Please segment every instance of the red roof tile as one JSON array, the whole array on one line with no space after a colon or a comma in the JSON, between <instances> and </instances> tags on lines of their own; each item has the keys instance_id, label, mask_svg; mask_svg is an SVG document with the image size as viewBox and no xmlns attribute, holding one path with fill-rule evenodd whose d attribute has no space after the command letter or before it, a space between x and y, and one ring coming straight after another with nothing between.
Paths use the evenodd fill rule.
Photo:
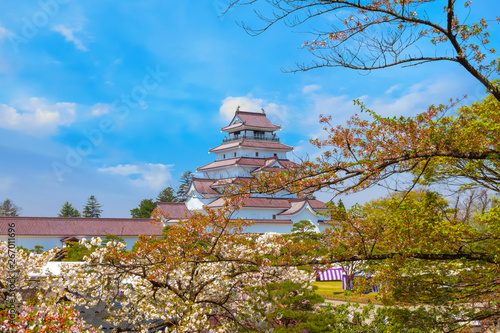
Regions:
<instances>
[{"instance_id":1,"label":"red roof tile","mask_svg":"<svg viewBox=\"0 0 500 333\"><path fill-rule=\"evenodd\" d=\"M191 213L190 212L187 208L185 202L178 203L166 202L161 202L157 203L157 208L168 215L168 218L171 219L179 220L191 217Z\"/></svg>"},{"instance_id":2,"label":"red roof tile","mask_svg":"<svg viewBox=\"0 0 500 333\"><path fill-rule=\"evenodd\" d=\"M321 201L316 199L307 199L308 202L312 208L316 210L319 209L327 209L327 208L324 202ZM290 203L291 202L303 201L305 199L300 199L300 198L298 199L289 199Z\"/></svg>"},{"instance_id":3,"label":"red roof tile","mask_svg":"<svg viewBox=\"0 0 500 333\"><path fill-rule=\"evenodd\" d=\"M238 163L241 158L232 158L234 159L221 160L212 162L204 166L198 167L197 170L198 171L216 168L234 165Z\"/></svg>"},{"instance_id":4,"label":"red roof tile","mask_svg":"<svg viewBox=\"0 0 500 333\"><path fill-rule=\"evenodd\" d=\"M213 162L201 167L197 167L197 171L201 171L206 170L223 167L235 165L249 166L262 167L270 160L274 160L276 157L266 158L267 159L261 158L256 158L240 157L238 158L234 158L225 160L221 160ZM278 160L279 163L286 168L292 168L298 166L298 164L294 162L287 160Z\"/></svg>"},{"instance_id":5,"label":"red roof tile","mask_svg":"<svg viewBox=\"0 0 500 333\"><path fill-rule=\"evenodd\" d=\"M280 126L272 124L267 118L265 113L259 113L240 111L236 111L235 116L231 122L232 123L237 116L241 121L225 127L220 130L225 131L229 131L233 129L236 129L240 127L250 127L266 129L271 130L276 130L281 128Z\"/></svg>"},{"instance_id":6,"label":"red roof tile","mask_svg":"<svg viewBox=\"0 0 500 333\"><path fill-rule=\"evenodd\" d=\"M274 208L287 209L291 206L289 200L287 199L267 198L255 197L251 197L244 200L244 207ZM207 205L212 208L217 207L223 207L224 202L225 198L220 198Z\"/></svg>"},{"instance_id":7,"label":"red roof tile","mask_svg":"<svg viewBox=\"0 0 500 333\"><path fill-rule=\"evenodd\" d=\"M28 236L32 235L43 236L58 236L62 237L81 236L104 236L109 235L126 236L149 235L161 235L163 226L151 223L149 219L115 218L75 218L53 217L0 217L0 225L3 226L9 223L15 223L16 236ZM8 228L1 227L3 233Z\"/></svg>"},{"instance_id":8,"label":"red roof tile","mask_svg":"<svg viewBox=\"0 0 500 333\"><path fill-rule=\"evenodd\" d=\"M278 150L284 150L289 151L293 150L293 147L283 144L279 142L265 141L258 141L246 140L244 139L240 141L235 141L227 143L224 143L214 148L209 149L209 152L217 152L238 147L243 147L258 148Z\"/></svg>"},{"instance_id":9,"label":"red roof tile","mask_svg":"<svg viewBox=\"0 0 500 333\"><path fill-rule=\"evenodd\" d=\"M192 177L192 183L198 193L203 194L220 194L216 191L211 187L216 181L215 179L199 178Z\"/></svg>"},{"instance_id":10,"label":"red roof tile","mask_svg":"<svg viewBox=\"0 0 500 333\"><path fill-rule=\"evenodd\" d=\"M252 177L231 177L233 178L228 178L220 179L214 182L212 186L214 187L223 186L230 184L236 184L247 183L253 179Z\"/></svg>"},{"instance_id":11,"label":"red roof tile","mask_svg":"<svg viewBox=\"0 0 500 333\"><path fill-rule=\"evenodd\" d=\"M251 221L255 223L256 224L292 224L292 221L288 219L248 219L248 221Z\"/></svg>"},{"instance_id":12,"label":"red roof tile","mask_svg":"<svg viewBox=\"0 0 500 333\"><path fill-rule=\"evenodd\" d=\"M292 215L297 213L305 206L306 202L305 200L303 201L299 201L291 202L291 207L287 210L283 212L282 212L278 215Z\"/></svg>"},{"instance_id":13,"label":"red roof tile","mask_svg":"<svg viewBox=\"0 0 500 333\"><path fill-rule=\"evenodd\" d=\"M288 169L296 167L298 167L299 164L296 163L291 161L285 160L277 160L277 158L268 158L264 165L257 169L252 171L253 173L263 171L279 170L281 168L277 166L274 166L276 162L282 167Z\"/></svg>"},{"instance_id":14,"label":"red roof tile","mask_svg":"<svg viewBox=\"0 0 500 333\"><path fill-rule=\"evenodd\" d=\"M305 199L269 198L255 197L251 197L244 200L244 207L274 208L282 209L286 210L279 214L287 215L291 215L296 213L302 209L307 201L313 210L322 209L326 209L325 204L321 201L314 199ZM212 208L222 207L224 203L224 198L220 198L207 205Z\"/></svg>"}]
</instances>

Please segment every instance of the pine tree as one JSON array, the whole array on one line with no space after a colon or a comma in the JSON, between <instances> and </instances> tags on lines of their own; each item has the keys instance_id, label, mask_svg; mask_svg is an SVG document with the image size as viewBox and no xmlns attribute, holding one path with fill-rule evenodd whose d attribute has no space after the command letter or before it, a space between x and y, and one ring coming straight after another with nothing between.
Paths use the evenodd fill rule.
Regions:
<instances>
[{"instance_id":1,"label":"pine tree","mask_svg":"<svg viewBox=\"0 0 500 333\"><path fill-rule=\"evenodd\" d=\"M58 217L81 217L81 215L79 211L74 207L73 208L72 204L67 201L63 204L63 205L58 215Z\"/></svg>"},{"instance_id":2,"label":"pine tree","mask_svg":"<svg viewBox=\"0 0 500 333\"><path fill-rule=\"evenodd\" d=\"M180 184L177 191L176 195L179 202L183 202L187 200L186 196L185 195L190 186L191 186L193 174L191 171L185 171L182 175L180 180Z\"/></svg>"},{"instance_id":3,"label":"pine tree","mask_svg":"<svg viewBox=\"0 0 500 333\"><path fill-rule=\"evenodd\" d=\"M83 217L92 218L99 218L101 213L102 213L101 205L99 204L94 196L95 195L91 195L88 200L82 211L83 215Z\"/></svg>"},{"instance_id":4,"label":"pine tree","mask_svg":"<svg viewBox=\"0 0 500 333\"><path fill-rule=\"evenodd\" d=\"M19 212L20 212L22 208L17 206L9 199L5 199L1 205L0 206L0 216L19 216Z\"/></svg>"},{"instance_id":5,"label":"pine tree","mask_svg":"<svg viewBox=\"0 0 500 333\"><path fill-rule=\"evenodd\" d=\"M346 209L341 199L340 198L338 204L335 204L333 201L333 205L331 211L331 219L334 220L345 220L346 216Z\"/></svg>"},{"instance_id":6,"label":"pine tree","mask_svg":"<svg viewBox=\"0 0 500 333\"><path fill-rule=\"evenodd\" d=\"M167 187L158 194L157 201L160 202L179 202L179 200L175 194L174 195L174 191L172 187Z\"/></svg>"}]
</instances>

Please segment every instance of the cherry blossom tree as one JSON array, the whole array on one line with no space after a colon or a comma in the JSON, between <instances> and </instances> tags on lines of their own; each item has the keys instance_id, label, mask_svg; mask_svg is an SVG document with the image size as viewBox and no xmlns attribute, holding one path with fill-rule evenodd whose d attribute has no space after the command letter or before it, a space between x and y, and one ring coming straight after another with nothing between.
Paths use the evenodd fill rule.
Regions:
<instances>
[{"instance_id":1,"label":"cherry blossom tree","mask_svg":"<svg viewBox=\"0 0 500 333\"><path fill-rule=\"evenodd\" d=\"M267 286L288 281L309 290L315 278L314 272L298 269L295 256L302 251L302 246L296 247L292 241L277 234L267 234L257 237L249 237L239 233L248 222L231 219L235 204L240 198L229 199L225 208L217 210L207 209L206 214L195 214L193 218L181 222L177 225L167 227L162 238L142 237L130 252L126 251L124 243L112 241L102 246L100 239L82 240L82 245L94 250L79 267L67 267L59 276L51 276L47 281L54 293L78 305L105 309L116 331L212 332L243 331L268 331L273 327L268 318L276 309L276 303L269 299ZM160 212L156 212L158 224L164 218Z\"/></svg>"},{"instance_id":2,"label":"cherry blossom tree","mask_svg":"<svg viewBox=\"0 0 500 333\"><path fill-rule=\"evenodd\" d=\"M46 264L56 256L58 249L47 251L40 254L30 253L21 249L16 249L13 243L0 242L0 332L24 332L28 333L43 332L79 332L83 331L94 332L99 332L99 330L90 326L79 317L79 312L74 309L72 303L65 300L63 290L60 285L55 284L48 278L42 278L51 274L46 269Z\"/></svg>"}]
</instances>

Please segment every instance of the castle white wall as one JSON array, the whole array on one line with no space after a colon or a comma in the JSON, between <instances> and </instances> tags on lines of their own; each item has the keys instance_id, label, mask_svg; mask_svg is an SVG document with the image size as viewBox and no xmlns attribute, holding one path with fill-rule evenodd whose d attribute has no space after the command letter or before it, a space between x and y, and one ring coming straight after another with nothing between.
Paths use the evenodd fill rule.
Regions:
<instances>
[{"instance_id":1,"label":"castle white wall","mask_svg":"<svg viewBox=\"0 0 500 333\"><path fill-rule=\"evenodd\" d=\"M285 191L280 191L278 192L272 196L271 196L268 194L260 193L256 193L252 194L252 197L257 197L276 198L280 199L281 198L293 199L298 198L298 196L289 192Z\"/></svg>"},{"instance_id":2,"label":"castle white wall","mask_svg":"<svg viewBox=\"0 0 500 333\"><path fill-rule=\"evenodd\" d=\"M319 224L318 223L319 230L320 232L324 232L327 229L331 228L331 225L323 223Z\"/></svg>"},{"instance_id":3,"label":"castle white wall","mask_svg":"<svg viewBox=\"0 0 500 333\"><path fill-rule=\"evenodd\" d=\"M246 136L247 138L252 137L256 134L256 131L252 130L242 130L238 131L228 133L228 138L231 139L236 139L243 138L243 136ZM259 134L261 135L265 138L271 138L275 135L273 131L264 131L262 135L262 133Z\"/></svg>"},{"instance_id":4,"label":"castle white wall","mask_svg":"<svg viewBox=\"0 0 500 333\"><path fill-rule=\"evenodd\" d=\"M237 177L251 177L251 173L250 172L256 168L230 167L232 168L226 168L222 169L212 170L203 171L204 175L206 178L215 179L219 179Z\"/></svg>"},{"instance_id":5,"label":"castle white wall","mask_svg":"<svg viewBox=\"0 0 500 333\"><path fill-rule=\"evenodd\" d=\"M309 205L305 205L307 206L304 208L296 214L289 216L293 223L301 222L299 221L305 220L309 221L316 226L316 231L319 232L320 230L318 226L318 217L315 212L311 209Z\"/></svg>"},{"instance_id":6,"label":"castle white wall","mask_svg":"<svg viewBox=\"0 0 500 333\"><path fill-rule=\"evenodd\" d=\"M276 156L279 159L287 159L287 153L282 151L274 150L268 150L241 148L236 148L222 152L216 152L216 161L229 159L242 157L257 158L268 158Z\"/></svg>"},{"instance_id":7,"label":"castle white wall","mask_svg":"<svg viewBox=\"0 0 500 333\"><path fill-rule=\"evenodd\" d=\"M232 218L241 218L245 220L262 219L273 219L273 215L275 215L276 220L284 220L289 219L294 223L298 222L302 220L307 220L316 226L318 232L320 231L318 223L318 216L312 209L308 208L303 209L299 213L292 215L278 215L284 210L280 208L247 208L243 207L238 211L233 214ZM273 231L272 229L267 231Z\"/></svg>"},{"instance_id":8,"label":"castle white wall","mask_svg":"<svg viewBox=\"0 0 500 333\"><path fill-rule=\"evenodd\" d=\"M203 211L203 205L207 205L215 200L217 198L201 198L201 195L197 194L199 195L189 197L186 202L186 206L190 211L194 211L199 212Z\"/></svg>"},{"instance_id":9,"label":"castle white wall","mask_svg":"<svg viewBox=\"0 0 500 333\"><path fill-rule=\"evenodd\" d=\"M277 215L285 209L279 208L251 208L243 207L232 215L234 218L251 219L272 219L272 215L276 215L276 219L289 219L288 217L284 218Z\"/></svg>"},{"instance_id":10,"label":"castle white wall","mask_svg":"<svg viewBox=\"0 0 500 333\"><path fill-rule=\"evenodd\" d=\"M283 234L287 233L291 233L292 225L290 224L255 224L244 228L243 232L250 233L264 233L268 232L283 233Z\"/></svg>"}]
</instances>

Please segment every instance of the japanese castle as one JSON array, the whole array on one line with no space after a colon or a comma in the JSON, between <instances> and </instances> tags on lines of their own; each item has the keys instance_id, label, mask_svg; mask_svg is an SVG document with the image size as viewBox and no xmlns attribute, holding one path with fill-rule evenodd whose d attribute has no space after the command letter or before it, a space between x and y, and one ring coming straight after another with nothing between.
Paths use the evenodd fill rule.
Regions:
<instances>
[{"instance_id":1,"label":"japanese castle","mask_svg":"<svg viewBox=\"0 0 500 333\"><path fill-rule=\"evenodd\" d=\"M223 207L224 201L222 194L223 187L232 184L244 183L261 172L278 171L295 167L297 164L287 159L287 153L293 150L293 147L281 143L276 133L281 127L270 122L263 109L260 113L242 111L238 109L230 123L220 130L227 135L223 139L222 144L214 148L209 149L209 153L215 154L215 161L196 169L202 173L204 177L193 177L191 186L187 191L187 201L182 203L158 203L158 207L167 214L170 223L189 217L193 212L203 212L203 207L218 208ZM318 230L322 230L327 226L324 222L325 216L316 214L320 212L326 212L325 204L319 200L308 198L299 198L295 195L282 191L274 195L253 194L250 198L245 199L243 207L234 213L232 218L240 218L255 222L252 226L247 227L244 232L258 233L265 232L290 233L293 223L305 220L312 222Z\"/></svg>"}]
</instances>

